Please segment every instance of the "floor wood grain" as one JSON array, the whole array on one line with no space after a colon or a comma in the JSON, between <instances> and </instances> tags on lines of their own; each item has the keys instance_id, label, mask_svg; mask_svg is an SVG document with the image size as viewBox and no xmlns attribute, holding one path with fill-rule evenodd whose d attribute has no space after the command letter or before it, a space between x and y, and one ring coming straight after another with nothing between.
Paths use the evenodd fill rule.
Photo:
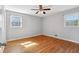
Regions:
<instances>
[{"instance_id":1,"label":"floor wood grain","mask_svg":"<svg viewBox=\"0 0 79 59\"><path fill-rule=\"evenodd\" d=\"M79 51L79 44L77 43L67 41L55 38L47 36L41 35L33 37L29 38L26 38L13 41L7 42L7 44L4 50L4 53L78 53Z\"/></svg>"}]
</instances>

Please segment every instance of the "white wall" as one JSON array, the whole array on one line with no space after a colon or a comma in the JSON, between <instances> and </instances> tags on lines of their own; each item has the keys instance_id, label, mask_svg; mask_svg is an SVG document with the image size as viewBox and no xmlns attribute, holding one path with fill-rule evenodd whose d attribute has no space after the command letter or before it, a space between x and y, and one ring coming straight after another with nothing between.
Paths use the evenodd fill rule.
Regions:
<instances>
[{"instance_id":1,"label":"white wall","mask_svg":"<svg viewBox=\"0 0 79 59\"><path fill-rule=\"evenodd\" d=\"M61 33L61 36L64 32L64 27L63 29L64 25L63 21L64 23L63 16L60 15L62 14L55 14L57 15L50 16L43 18L43 34L46 35L57 35L55 34L60 35Z\"/></svg>"},{"instance_id":2,"label":"white wall","mask_svg":"<svg viewBox=\"0 0 79 59\"><path fill-rule=\"evenodd\" d=\"M23 14L11 11L6 11L6 15L7 19L6 18L7 22L7 40L14 40L20 38L22 38L27 37L25 38L32 36L41 34L42 32L41 26L42 26L41 18L38 17L25 14ZM23 27L21 28L11 28L10 25L10 15L17 15L22 16L23 23Z\"/></svg>"},{"instance_id":3,"label":"white wall","mask_svg":"<svg viewBox=\"0 0 79 59\"><path fill-rule=\"evenodd\" d=\"M64 27L64 17L63 16L67 14L79 12L79 8L74 8L76 9L73 9L61 12L51 16L45 17L43 19L43 34L45 35L54 36L56 34L60 37L67 39L66 40L79 41L79 27L75 28L70 27L68 28L69 27Z\"/></svg>"}]
</instances>

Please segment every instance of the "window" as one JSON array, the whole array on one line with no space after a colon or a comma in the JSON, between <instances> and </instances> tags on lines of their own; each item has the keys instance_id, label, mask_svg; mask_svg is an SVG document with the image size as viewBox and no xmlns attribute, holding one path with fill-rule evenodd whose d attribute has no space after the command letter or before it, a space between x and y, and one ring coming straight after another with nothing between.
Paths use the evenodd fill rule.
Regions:
<instances>
[{"instance_id":1,"label":"window","mask_svg":"<svg viewBox=\"0 0 79 59\"><path fill-rule=\"evenodd\" d=\"M79 27L79 16L75 15L66 15L65 14L64 19L65 23L64 21L65 27Z\"/></svg>"},{"instance_id":2,"label":"window","mask_svg":"<svg viewBox=\"0 0 79 59\"><path fill-rule=\"evenodd\" d=\"M12 28L18 27L22 27L22 17L20 16L11 15L10 18L10 24Z\"/></svg>"}]
</instances>

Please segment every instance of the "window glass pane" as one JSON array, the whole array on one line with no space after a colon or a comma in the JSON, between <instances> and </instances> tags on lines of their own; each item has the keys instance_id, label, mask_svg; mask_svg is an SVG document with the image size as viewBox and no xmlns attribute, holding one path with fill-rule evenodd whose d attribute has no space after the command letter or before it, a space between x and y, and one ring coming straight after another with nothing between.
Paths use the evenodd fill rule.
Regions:
<instances>
[{"instance_id":1,"label":"window glass pane","mask_svg":"<svg viewBox=\"0 0 79 59\"><path fill-rule=\"evenodd\" d=\"M79 22L79 16L67 15L65 17L64 15L65 26L79 26L78 24Z\"/></svg>"},{"instance_id":2,"label":"window glass pane","mask_svg":"<svg viewBox=\"0 0 79 59\"><path fill-rule=\"evenodd\" d=\"M10 24L11 22L11 27L22 27L22 17L20 16L11 15Z\"/></svg>"}]
</instances>

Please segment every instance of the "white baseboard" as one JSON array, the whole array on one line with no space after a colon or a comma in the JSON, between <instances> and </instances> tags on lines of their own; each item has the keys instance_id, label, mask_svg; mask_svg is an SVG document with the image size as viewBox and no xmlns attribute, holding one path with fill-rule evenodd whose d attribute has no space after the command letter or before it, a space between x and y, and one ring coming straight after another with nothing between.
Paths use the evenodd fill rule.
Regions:
<instances>
[{"instance_id":1,"label":"white baseboard","mask_svg":"<svg viewBox=\"0 0 79 59\"><path fill-rule=\"evenodd\" d=\"M77 43L79 43L78 41L73 40L65 38L52 35L43 34L44 35L47 36L53 37L63 40L69 41ZM37 34L37 35L28 36L20 38L9 40L7 40L7 42L10 41L19 40L20 39L32 37L42 35L42 34Z\"/></svg>"},{"instance_id":2,"label":"white baseboard","mask_svg":"<svg viewBox=\"0 0 79 59\"><path fill-rule=\"evenodd\" d=\"M73 40L65 38L52 35L48 35L44 34L46 36L54 37L62 40L71 41L72 42L79 43L78 41Z\"/></svg>"},{"instance_id":3,"label":"white baseboard","mask_svg":"<svg viewBox=\"0 0 79 59\"><path fill-rule=\"evenodd\" d=\"M33 35L24 37L13 39L7 40L7 42L10 41L19 40L24 38L28 38L41 35L42 34L36 34L38 35Z\"/></svg>"}]
</instances>

